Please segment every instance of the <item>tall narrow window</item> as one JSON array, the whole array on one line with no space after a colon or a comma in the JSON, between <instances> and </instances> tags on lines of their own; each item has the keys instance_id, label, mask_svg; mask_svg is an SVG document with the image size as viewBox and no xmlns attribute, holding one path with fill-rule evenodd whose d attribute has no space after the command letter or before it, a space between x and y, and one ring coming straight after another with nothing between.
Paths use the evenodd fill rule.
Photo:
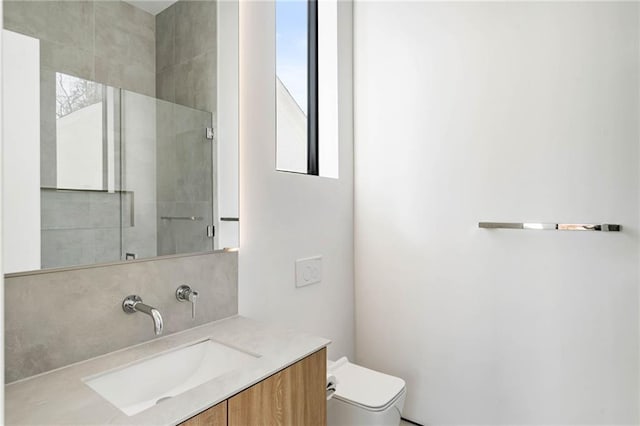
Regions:
<instances>
[{"instance_id":1,"label":"tall narrow window","mask_svg":"<svg viewBox=\"0 0 640 426\"><path fill-rule=\"evenodd\" d=\"M317 175L319 174L318 79L318 5L316 0L276 0L276 117L277 143L276 166L278 170Z\"/></svg>"}]
</instances>

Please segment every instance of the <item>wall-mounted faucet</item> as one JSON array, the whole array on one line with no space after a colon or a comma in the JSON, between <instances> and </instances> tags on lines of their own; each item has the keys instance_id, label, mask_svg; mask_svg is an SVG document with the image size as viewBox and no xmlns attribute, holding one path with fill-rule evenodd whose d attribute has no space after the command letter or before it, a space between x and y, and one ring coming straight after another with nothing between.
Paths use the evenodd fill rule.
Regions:
<instances>
[{"instance_id":1,"label":"wall-mounted faucet","mask_svg":"<svg viewBox=\"0 0 640 426\"><path fill-rule=\"evenodd\" d=\"M152 317L154 325L154 331L156 335L162 334L163 328L163 320L160 312L156 309L148 305L144 304L139 296L135 295L130 295L125 298L122 304L122 307L125 313L131 314L137 312L141 312L146 314Z\"/></svg>"},{"instance_id":2,"label":"wall-mounted faucet","mask_svg":"<svg viewBox=\"0 0 640 426\"><path fill-rule=\"evenodd\" d=\"M198 292L192 289L187 285L182 285L177 288L176 292L176 296L177 300L183 302L187 301L191 302L192 306L192 319L195 319L196 306L196 302L198 294Z\"/></svg>"}]
</instances>

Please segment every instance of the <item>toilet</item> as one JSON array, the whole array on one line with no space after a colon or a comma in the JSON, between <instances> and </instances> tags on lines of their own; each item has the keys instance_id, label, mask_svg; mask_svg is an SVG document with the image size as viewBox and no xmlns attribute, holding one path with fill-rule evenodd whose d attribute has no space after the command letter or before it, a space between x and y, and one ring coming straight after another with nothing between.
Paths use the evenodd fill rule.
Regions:
<instances>
[{"instance_id":1,"label":"toilet","mask_svg":"<svg viewBox=\"0 0 640 426\"><path fill-rule=\"evenodd\" d=\"M353 426L357 425L378 426L399 426L406 395L405 383L402 379L379 372L351 363L344 357L334 362L328 360L327 373L334 376L337 382L335 393L327 402L327 426Z\"/></svg>"}]
</instances>

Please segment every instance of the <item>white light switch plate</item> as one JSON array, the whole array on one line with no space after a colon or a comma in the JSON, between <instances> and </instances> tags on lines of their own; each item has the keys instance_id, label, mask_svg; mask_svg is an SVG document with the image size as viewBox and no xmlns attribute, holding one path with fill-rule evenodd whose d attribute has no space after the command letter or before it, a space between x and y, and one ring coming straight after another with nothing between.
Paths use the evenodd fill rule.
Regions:
<instances>
[{"instance_id":1,"label":"white light switch plate","mask_svg":"<svg viewBox=\"0 0 640 426\"><path fill-rule=\"evenodd\" d=\"M321 282L322 278L322 255L313 257L296 260L295 264L296 282L296 287L301 287Z\"/></svg>"}]
</instances>

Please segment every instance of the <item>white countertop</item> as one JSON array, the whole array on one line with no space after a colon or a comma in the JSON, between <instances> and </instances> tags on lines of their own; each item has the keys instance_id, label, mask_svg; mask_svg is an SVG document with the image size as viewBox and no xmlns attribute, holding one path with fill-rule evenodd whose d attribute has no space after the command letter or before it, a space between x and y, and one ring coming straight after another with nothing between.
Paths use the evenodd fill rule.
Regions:
<instances>
[{"instance_id":1,"label":"white countertop","mask_svg":"<svg viewBox=\"0 0 640 426\"><path fill-rule=\"evenodd\" d=\"M7 425L20 424L36 425L65 424L171 425L179 423L224 400L329 344L329 340L294 331L281 329L239 316L235 316L127 348L6 385L5 390L5 421ZM85 384L81 379L179 347L197 342L207 338L262 356L246 368L227 373L133 416L128 416L104 399Z\"/></svg>"}]
</instances>

